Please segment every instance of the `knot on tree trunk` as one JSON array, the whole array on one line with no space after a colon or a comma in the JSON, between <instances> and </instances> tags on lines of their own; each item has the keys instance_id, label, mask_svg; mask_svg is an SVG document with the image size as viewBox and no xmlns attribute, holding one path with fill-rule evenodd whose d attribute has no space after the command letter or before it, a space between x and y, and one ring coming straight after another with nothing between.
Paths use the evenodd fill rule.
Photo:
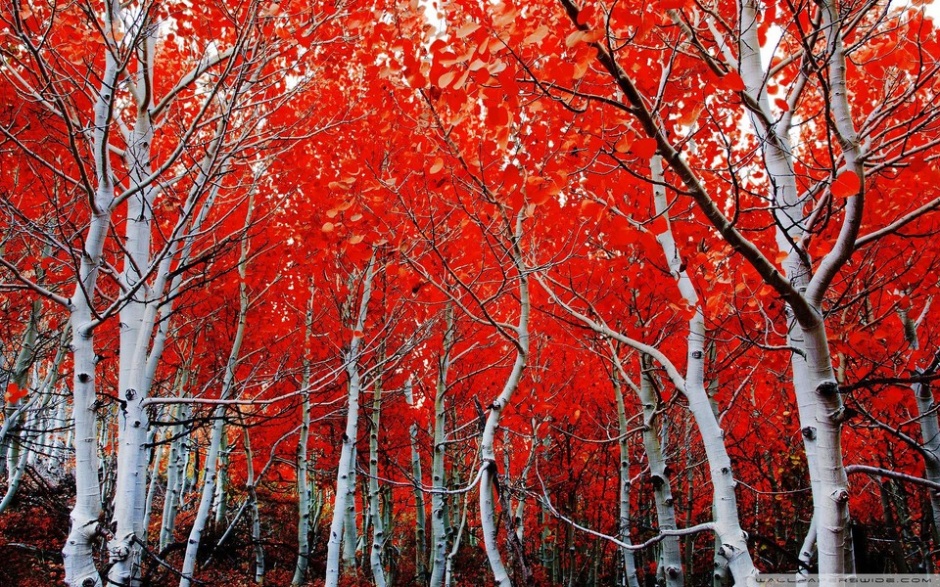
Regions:
<instances>
[{"instance_id":1,"label":"knot on tree trunk","mask_svg":"<svg viewBox=\"0 0 940 587\"><path fill-rule=\"evenodd\" d=\"M844 406L840 406L839 408L830 413L829 418L833 423L840 424L854 416L855 414L854 410L848 409Z\"/></svg>"},{"instance_id":2,"label":"knot on tree trunk","mask_svg":"<svg viewBox=\"0 0 940 587\"><path fill-rule=\"evenodd\" d=\"M822 382L817 385L816 390L817 393L823 396L830 396L834 395L838 393L839 387L837 382L833 380L828 380Z\"/></svg>"},{"instance_id":3,"label":"knot on tree trunk","mask_svg":"<svg viewBox=\"0 0 940 587\"><path fill-rule=\"evenodd\" d=\"M133 537L132 536L117 544L108 546L109 561L113 563L126 561L130 554L130 541Z\"/></svg>"},{"instance_id":4,"label":"knot on tree trunk","mask_svg":"<svg viewBox=\"0 0 940 587\"><path fill-rule=\"evenodd\" d=\"M837 503L846 503L849 498L849 494L847 490L843 488L841 488L831 492L830 497Z\"/></svg>"}]
</instances>

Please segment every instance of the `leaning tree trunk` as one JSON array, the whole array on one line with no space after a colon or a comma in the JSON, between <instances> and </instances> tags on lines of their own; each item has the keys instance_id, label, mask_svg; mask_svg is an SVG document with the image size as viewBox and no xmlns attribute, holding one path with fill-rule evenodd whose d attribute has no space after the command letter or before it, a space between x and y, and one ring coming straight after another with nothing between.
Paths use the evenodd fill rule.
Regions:
<instances>
[{"instance_id":1,"label":"leaning tree trunk","mask_svg":"<svg viewBox=\"0 0 940 587\"><path fill-rule=\"evenodd\" d=\"M508 407L512 396L518 386L524 372L530 347L529 329L530 302L529 297L528 270L525 266L521 251L522 225L523 212L519 211L512 236L512 258L517 272L520 313L513 342L516 348L516 357L511 371L498 397L491 403L481 439L481 469L479 485L479 500L481 527L486 553L496 584L500 587L511 587L511 582L499 551L494 494L498 477L495 449L495 436L503 411Z\"/></svg>"},{"instance_id":2,"label":"leaning tree trunk","mask_svg":"<svg viewBox=\"0 0 940 587\"><path fill-rule=\"evenodd\" d=\"M187 543L181 573L180 587L189 587L192 583L197 561L197 556L202 534L207 523L212 503L215 498L219 472L218 467L225 428L224 415L226 406L220 405L213 411L215 420L211 431L209 448L205 462L205 476L199 505ZM248 294L246 277L249 254L249 242L247 238L242 241L238 269L240 279L239 290L239 309L235 334L223 377L220 400L228 400L234 391L236 373L247 323L247 316L250 304ZM246 228L251 224L253 197L250 196L245 224Z\"/></svg>"},{"instance_id":3,"label":"leaning tree trunk","mask_svg":"<svg viewBox=\"0 0 940 587\"><path fill-rule=\"evenodd\" d=\"M724 559L717 564L723 567L725 560L736 583L752 584L757 573L749 552L745 533L741 527L735 492L736 483L733 477L732 466L724 441L724 435L711 404L704 380L705 348L705 326L703 309L697 293L686 271L676 244L668 218L668 205L663 180L662 157L656 154L651 161L651 175L654 181L653 192L656 213L661 214L666 221L666 230L657 236L677 285L680 295L694 312L688 323L687 348L687 362L684 391L689 403L689 408L702 436L712 482L715 530L720 545L716 554Z\"/></svg>"},{"instance_id":4,"label":"leaning tree trunk","mask_svg":"<svg viewBox=\"0 0 940 587\"><path fill-rule=\"evenodd\" d=\"M668 468L663 452L660 436L661 427L658 416L660 407L649 371L650 367L648 360L640 360L641 372L640 385L635 389L641 405L643 414L642 439L650 470L650 476L653 486L653 493L658 523L660 530L675 531L677 525L671 481L667 472ZM684 579L679 536L665 536L660 545L660 554L657 566L657 575L669 586L677 587L683 584ZM618 360L615 355L615 361L625 381L628 381Z\"/></svg>"}]
</instances>

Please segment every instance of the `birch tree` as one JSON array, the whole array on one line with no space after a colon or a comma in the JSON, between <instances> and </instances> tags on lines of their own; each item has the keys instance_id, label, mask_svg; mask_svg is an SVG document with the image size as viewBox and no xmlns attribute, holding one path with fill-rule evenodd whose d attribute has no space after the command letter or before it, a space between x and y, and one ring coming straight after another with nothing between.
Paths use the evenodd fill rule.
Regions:
<instances>
[{"instance_id":1,"label":"birch tree","mask_svg":"<svg viewBox=\"0 0 940 587\"><path fill-rule=\"evenodd\" d=\"M138 575L146 494L148 416L145 406L164 349L175 297L193 281L187 276L194 259L211 258L219 249L203 236L220 217L212 211L224 183L218 179L243 170L235 159L279 135L277 125L264 128L257 123L284 104L274 79L260 73L276 61L291 68L283 58L284 44L273 43L259 24L271 15L257 2L221 16L212 5L180 12L170 21L166 7L149 2L131 3L105 2L100 21L76 4L63 10L43 5L26 11L16 6L4 7L4 37L17 49L3 69L4 80L21 99L36 104L52 119L62 149L33 148L20 142L20 154L36 168L47 170L68 202L77 203L75 216L63 222L77 222L82 239L63 239L55 229L35 236L53 247L53 254L75 259L71 294L60 293L64 286L29 277L5 256L1 264L23 284L67 310L72 331L73 391L77 496L72 518L72 531L64 551L68 583L77 585L101 583L92 558L93 543L102 536L108 539L111 581L126 585ZM119 383L119 451L114 502L114 535L98 522L102 496L97 477L95 331L112 317L121 323ZM169 51L172 26L185 27L211 14L220 17L216 38L209 42L195 38L185 51ZM179 69L169 79L161 58ZM17 144L17 137L4 126L4 137ZM24 207L20 217L27 224L31 213ZM95 51L84 53L96 39ZM84 80L97 79L94 89ZM124 233L117 244L115 229Z\"/></svg>"}]
</instances>

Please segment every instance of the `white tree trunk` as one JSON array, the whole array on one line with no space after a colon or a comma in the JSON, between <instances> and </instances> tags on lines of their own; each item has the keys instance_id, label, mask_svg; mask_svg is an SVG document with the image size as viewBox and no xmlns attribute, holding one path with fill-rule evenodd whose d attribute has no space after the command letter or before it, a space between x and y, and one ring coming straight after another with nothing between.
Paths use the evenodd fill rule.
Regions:
<instances>
[{"instance_id":1,"label":"white tree trunk","mask_svg":"<svg viewBox=\"0 0 940 587\"><path fill-rule=\"evenodd\" d=\"M297 449L298 537L298 556L291 584L297 586L301 585L304 581L309 563L310 550L309 537L311 529L310 518L310 501L308 448L310 428L310 408L309 390L311 371L309 356L313 322L313 291L311 290L310 300L305 315L305 341L303 362L302 389L302 419Z\"/></svg>"},{"instance_id":2,"label":"white tree trunk","mask_svg":"<svg viewBox=\"0 0 940 587\"><path fill-rule=\"evenodd\" d=\"M445 444L446 420L445 395L448 389L448 373L451 362L451 353L454 343L454 316L452 307L448 306L445 312L445 331L443 339L443 346L439 360L434 402L433 446L432 463L431 526L431 572L428 587L441 587L444 581L447 563L448 523L446 510L447 502L445 472L446 442Z\"/></svg>"},{"instance_id":3,"label":"white tree trunk","mask_svg":"<svg viewBox=\"0 0 940 587\"><path fill-rule=\"evenodd\" d=\"M746 535L740 525L731 463L724 441L724 435L711 404L704 382L705 340L705 327L703 310L695 288L685 270L668 221L668 206L663 182L662 159L658 154L651 159L651 175L654 180L653 194L656 212L666 219L667 230L656 237L662 247L671 271L676 280L679 291L686 303L696 311L689 321L687 340L687 370L685 380L685 394L689 402L689 406L702 437L713 487L714 520L717 538L720 542L719 555L727 559L729 569L736 583L743 585L754 584L757 573L747 547Z\"/></svg>"},{"instance_id":4,"label":"white tree trunk","mask_svg":"<svg viewBox=\"0 0 940 587\"><path fill-rule=\"evenodd\" d=\"M265 559L263 546L261 542L261 527L260 512L256 489L256 480L254 467L253 454L250 441L249 429L245 426L243 435L246 463L246 489L248 493L248 506L251 511L251 535L254 548L254 579L257 584L262 584L265 570Z\"/></svg>"},{"instance_id":5,"label":"white tree trunk","mask_svg":"<svg viewBox=\"0 0 940 587\"><path fill-rule=\"evenodd\" d=\"M373 537L370 555L370 563L374 584L378 587L386 587L385 571L382 564L382 559L386 537L384 528L385 528L380 510L380 490L378 480L378 438L381 414L382 390L380 379L376 379L374 390L369 439L369 514L371 522Z\"/></svg>"},{"instance_id":6,"label":"white tree trunk","mask_svg":"<svg viewBox=\"0 0 940 587\"><path fill-rule=\"evenodd\" d=\"M360 538L359 534L358 521L356 514L356 498L358 487L358 448L355 444L352 448L346 498L345 503L342 545L342 568L347 571L354 571L358 566L357 556ZM367 508L363 510L363 534L367 533L368 529L366 525L368 521Z\"/></svg>"},{"instance_id":7,"label":"white tree trunk","mask_svg":"<svg viewBox=\"0 0 940 587\"><path fill-rule=\"evenodd\" d=\"M418 425L414 422L409 428L409 437L412 459L412 475L415 482L415 539L416 575L415 579L419 584L423 584L428 580L427 535L427 530L425 506L421 457L418 447ZM413 380L409 377L405 384L405 397L407 404L414 409Z\"/></svg>"},{"instance_id":8,"label":"white tree trunk","mask_svg":"<svg viewBox=\"0 0 940 587\"><path fill-rule=\"evenodd\" d=\"M221 438L218 477L212 503L211 510L214 514L214 523L215 527L221 527L224 523L228 508L228 475L227 471L229 464L229 454L230 448L228 445L227 435L223 434Z\"/></svg>"},{"instance_id":9,"label":"white tree trunk","mask_svg":"<svg viewBox=\"0 0 940 587\"><path fill-rule=\"evenodd\" d=\"M620 457L619 504L619 539L627 544L631 544L631 511L630 496L631 486L630 465L631 459L629 448L628 428L622 386L618 374L615 374L613 379L620 435L619 445ZM632 550L624 547L620 553L623 565L623 587L639 587L635 558Z\"/></svg>"},{"instance_id":10,"label":"white tree trunk","mask_svg":"<svg viewBox=\"0 0 940 587\"><path fill-rule=\"evenodd\" d=\"M91 217L81 253L76 287L68 305L72 333L73 381L73 405L76 500L70 515L70 531L62 552L66 581L72 587L96 587L102 584L93 559L92 542L100 532L98 520L101 509L101 495L99 486L96 423L96 358L93 329L96 325L92 313L104 245L110 225L115 192L108 152L114 94L118 87L119 68L113 52L105 50L105 62L94 110L94 128L92 139L96 185L96 193L89 194ZM109 0L104 27L105 34L111 34L115 16L120 14L120 4L115 0Z\"/></svg>"},{"instance_id":11,"label":"white tree trunk","mask_svg":"<svg viewBox=\"0 0 940 587\"><path fill-rule=\"evenodd\" d=\"M347 522L347 512L351 506L355 512L355 479L353 475L355 464L354 455L358 432L359 398L361 387L359 364L361 356L362 335L367 317L368 305L371 295L375 261L373 256L364 272L360 302L356 318L356 324L349 349L344 358L348 380L347 414L345 430L342 437L340 459L337 471L336 491L328 545L325 587L337 587L340 576L340 563L341 547L344 539L355 548L355 527L350 528Z\"/></svg>"},{"instance_id":12,"label":"white tree trunk","mask_svg":"<svg viewBox=\"0 0 940 587\"><path fill-rule=\"evenodd\" d=\"M528 278L528 269L525 267L519 242L522 236L522 212L520 212L512 236L512 254L519 281L519 298L520 314L515 330L516 357L511 371L500 394L488 407L489 412L481 438L481 467L479 499L481 526L487 557L493 572L495 582L500 587L511 587L511 582L499 551L494 498L495 485L498 477L494 441L501 416L518 386L526 366L530 343L528 327L529 323L530 307Z\"/></svg>"},{"instance_id":13,"label":"white tree trunk","mask_svg":"<svg viewBox=\"0 0 940 587\"><path fill-rule=\"evenodd\" d=\"M653 387L653 383L647 370L650 366L641 361L642 370L638 394L643 411L644 423L642 438L650 469L659 530L675 531L677 527L673 494L660 439L661 427L658 423L659 402ZM684 579L679 536L667 536L660 544L660 558L656 574L663 579L668 587L678 587L683 585Z\"/></svg>"},{"instance_id":14,"label":"white tree trunk","mask_svg":"<svg viewBox=\"0 0 940 587\"><path fill-rule=\"evenodd\" d=\"M455 558L459 550L462 539L463 532L466 526L467 517L469 508L470 494L469 492L464 496L463 507L462 505L459 521L451 549L447 556L444 573L444 587L451 587L453 580L453 571Z\"/></svg>"},{"instance_id":15,"label":"white tree trunk","mask_svg":"<svg viewBox=\"0 0 940 587\"><path fill-rule=\"evenodd\" d=\"M219 405L214 411L215 420L211 431L209 448L205 463L205 477L199 505L187 543L181 574L180 587L190 587L195 570L201 537L209 517L210 508L215 497L219 463L225 424L224 417L225 405ZM232 396L235 383L236 371L245 334L249 305L246 277L246 269L249 252L249 242L247 237L242 241L238 269L240 279L239 290L239 310L237 318L237 327L223 377L220 399L225 400ZM246 227L250 226L252 216L253 196L249 201L245 223Z\"/></svg>"},{"instance_id":16,"label":"white tree trunk","mask_svg":"<svg viewBox=\"0 0 940 587\"><path fill-rule=\"evenodd\" d=\"M187 439L182 434L182 425L175 425L170 427L169 434L176 437L171 441L167 465L166 478L166 492L164 498L159 544L159 548L161 552L174 540L175 522L181 498L182 481L185 474L184 468L185 464L184 447ZM178 404L171 412L173 420L180 421L187 419L189 415L189 406L184 404ZM180 377L181 387L185 387L188 377L188 370L184 368Z\"/></svg>"},{"instance_id":17,"label":"white tree trunk","mask_svg":"<svg viewBox=\"0 0 940 587\"><path fill-rule=\"evenodd\" d=\"M95 378L96 366L91 305L93 301L90 297L96 289L98 271L104 242L110 222L110 212L96 213L92 216L81 259L78 285L70 302L73 368L73 406L76 500L70 515L70 532L62 552L67 583L72 587L97 587L102 584L93 560L92 542L100 532L98 520L101 510L101 499L98 474L96 395ZM113 188L109 181L100 185L96 198L99 210L107 210L113 198ZM105 88L114 87L113 76L106 76ZM95 110L108 108L105 103Z\"/></svg>"},{"instance_id":18,"label":"white tree trunk","mask_svg":"<svg viewBox=\"0 0 940 587\"><path fill-rule=\"evenodd\" d=\"M756 101L760 111L750 113L752 124L760 139L767 171L774 190L774 212L778 227L777 236L778 250L787 257L784 263L787 276L809 307L794 310L796 329L791 326L790 343L798 350L793 355L793 379L812 485L820 574L854 573L854 560L848 506L848 487L841 454L841 423L844 413L832 367L823 319L818 307L828 285L852 251L860 222L864 190L864 170L860 162L860 150L849 110L845 85L845 58L841 40L842 31L836 4L832 0L820 3L821 24L827 38L831 106L835 130L842 148L847 170L857 173L863 187L859 194L847 199L845 217L838 239L831 252L823 258L816 275L812 275L808 254L799 245L804 235L806 219L797 189L791 148L788 140L792 108L779 119L771 114L757 32L759 7L755 0L744 0L741 6L741 41L739 45L741 72L749 95ZM790 95L790 100L797 100L807 79L801 78Z\"/></svg>"}]
</instances>

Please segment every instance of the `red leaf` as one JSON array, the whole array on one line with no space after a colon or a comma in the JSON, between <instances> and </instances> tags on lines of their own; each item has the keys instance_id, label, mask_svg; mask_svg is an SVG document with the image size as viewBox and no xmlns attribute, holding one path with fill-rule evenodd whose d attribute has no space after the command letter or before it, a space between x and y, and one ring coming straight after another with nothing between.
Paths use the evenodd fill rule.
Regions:
<instances>
[{"instance_id":1,"label":"red leaf","mask_svg":"<svg viewBox=\"0 0 940 587\"><path fill-rule=\"evenodd\" d=\"M9 383L6 392L6 400L8 404L15 404L28 395L28 389L20 387L14 383Z\"/></svg>"},{"instance_id":2,"label":"red leaf","mask_svg":"<svg viewBox=\"0 0 940 587\"><path fill-rule=\"evenodd\" d=\"M637 156L644 159L648 159L655 155L657 148L657 143L655 139L651 138L638 139L632 146L631 151Z\"/></svg>"},{"instance_id":3,"label":"red leaf","mask_svg":"<svg viewBox=\"0 0 940 587\"><path fill-rule=\"evenodd\" d=\"M658 215L650 224L649 228L652 233L657 236L661 235L669 231L669 225L665 215Z\"/></svg>"},{"instance_id":4,"label":"red leaf","mask_svg":"<svg viewBox=\"0 0 940 587\"><path fill-rule=\"evenodd\" d=\"M831 192L834 197L845 198L855 196L861 190L861 183L858 175L853 171L845 171L838 176L832 183L830 187Z\"/></svg>"},{"instance_id":5,"label":"red leaf","mask_svg":"<svg viewBox=\"0 0 940 587\"><path fill-rule=\"evenodd\" d=\"M686 0L660 0L660 8L663 10L675 10L685 8Z\"/></svg>"},{"instance_id":6,"label":"red leaf","mask_svg":"<svg viewBox=\"0 0 940 587\"><path fill-rule=\"evenodd\" d=\"M720 78L716 85L720 88L734 92L740 92L746 90L746 86L740 75L736 71L731 71Z\"/></svg>"}]
</instances>

